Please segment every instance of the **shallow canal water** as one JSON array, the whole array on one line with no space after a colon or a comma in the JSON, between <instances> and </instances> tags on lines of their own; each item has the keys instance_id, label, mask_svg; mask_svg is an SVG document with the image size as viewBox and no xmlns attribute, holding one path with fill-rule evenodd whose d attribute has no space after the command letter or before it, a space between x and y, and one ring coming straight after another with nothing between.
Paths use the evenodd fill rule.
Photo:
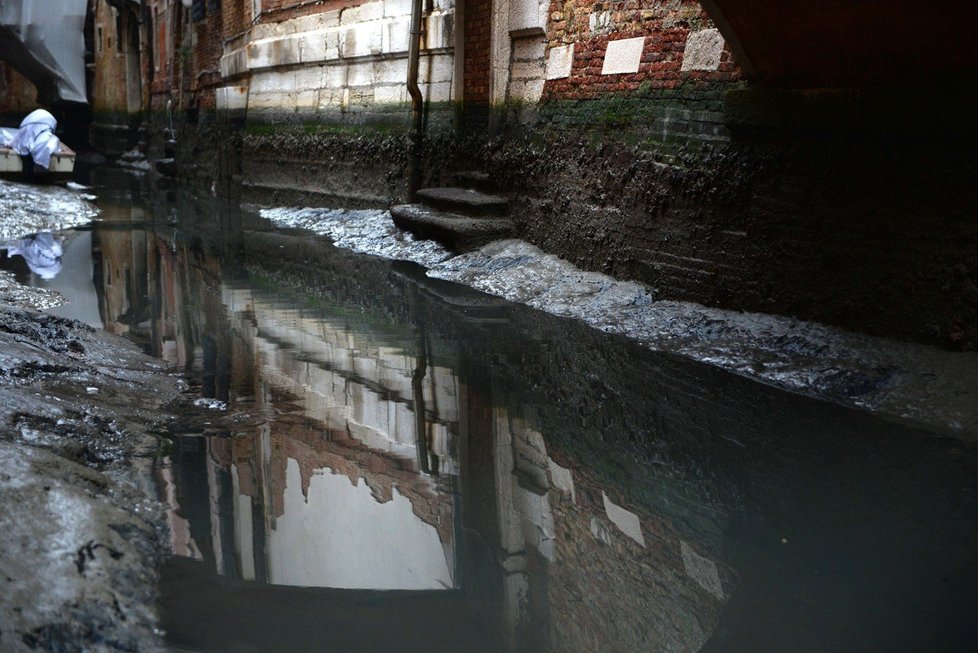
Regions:
<instances>
[{"instance_id":1,"label":"shallow canal water","mask_svg":"<svg viewBox=\"0 0 978 653\"><path fill-rule=\"evenodd\" d=\"M161 610L169 644L182 651L966 651L978 640L978 453L973 443L945 438L851 409L786 393L710 367L639 348L628 340L428 277L413 265L354 254L302 232L277 230L253 213L173 191L142 196L138 184L113 184L98 191L102 221L66 240L65 259L95 270L90 290L73 277L77 315L133 340L189 377L198 407L171 427L172 445L157 465L175 555L163 571Z\"/></svg>"}]
</instances>

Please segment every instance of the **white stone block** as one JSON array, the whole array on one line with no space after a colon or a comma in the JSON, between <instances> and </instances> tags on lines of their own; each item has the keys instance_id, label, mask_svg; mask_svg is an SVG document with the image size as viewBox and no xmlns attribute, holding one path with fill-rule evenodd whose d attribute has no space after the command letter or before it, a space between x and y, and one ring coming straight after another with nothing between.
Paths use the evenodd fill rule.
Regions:
<instances>
[{"instance_id":1,"label":"white stone block","mask_svg":"<svg viewBox=\"0 0 978 653\"><path fill-rule=\"evenodd\" d=\"M324 84L326 88L335 89L339 89L346 86L347 74L348 65L344 64L337 65L331 65L327 66L324 75Z\"/></svg>"},{"instance_id":2,"label":"white stone block","mask_svg":"<svg viewBox=\"0 0 978 653\"><path fill-rule=\"evenodd\" d=\"M320 62L338 58L339 34L335 31L325 30L314 32L307 32L302 34L300 57L302 63L309 63Z\"/></svg>"},{"instance_id":3,"label":"white stone block","mask_svg":"<svg viewBox=\"0 0 978 653\"><path fill-rule=\"evenodd\" d=\"M537 79L519 80L514 80L510 82L509 99L530 103L536 103L542 96L545 81L541 78Z\"/></svg>"},{"instance_id":4,"label":"white stone block","mask_svg":"<svg viewBox=\"0 0 978 653\"><path fill-rule=\"evenodd\" d=\"M245 73L248 69L247 54L244 47L227 53L222 56L220 64L221 73L222 77L226 78Z\"/></svg>"},{"instance_id":5,"label":"white stone block","mask_svg":"<svg viewBox=\"0 0 978 653\"><path fill-rule=\"evenodd\" d=\"M623 39L609 42L607 48L601 73L602 75L636 73L639 68L644 47L645 37L636 37L638 38Z\"/></svg>"},{"instance_id":6,"label":"white stone block","mask_svg":"<svg viewBox=\"0 0 978 653\"><path fill-rule=\"evenodd\" d=\"M571 73L574 54L574 44L555 47L550 49L546 67L546 79L551 80L569 77Z\"/></svg>"},{"instance_id":7,"label":"white stone block","mask_svg":"<svg viewBox=\"0 0 978 653\"><path fill-rule=\"evenodd\" d=\"M544 65L542 61L514 61L511 67L510 73L511 79L519 80L534 79L538 78L542 79L544 75Z\"/></svg>"},{"instance_id":8,"label":"white stone block","mask_svg":"<svg viewBox=\"0 0 978 653\"><path fill-rule=\"evenodd\" d=\"M383 34L382 51L385 53L394 53L407 52L409 48L410 26L410 17L401 17L390 21L386 21L383 27Z\"/></svg>"},{"instance_id":9,"label":"white stone block","mask_svg":"<svg viewBox=\"0 0 978 653\"><path fill-rule=\"evenodd\" d=\"M298 90L319 89L323 84L323 67L319 66L308 66L294 70L295 88Z\"/></svg>"},{"instance_id":10,"label":"white stone block","mask_svg":"<svg viewBox=\"0 0 978 653\"><path fill-rule=\"evenodd\" d=\"M451 48L455 45L452 40L453 34L450 24L454 17L454 13L432 13L426 20L427 49Z\"/></svg>"},{"instance_id":11,"label":"white stone block","mask_svg":"<svg viewBox=\"0 0 978 653\"><path fill-rule=\"evenodd\" d=\"M681 66L682 71L699 70L707 70L712 71L718 69L724 45L724 40L718 29L707 29L688 34Z\"/></svg>"},{"instance_id":12,"label":"white stone block","mask_svg":"<svg viewBox=\"0 0 978 653\"><path fill-rule=\"evenodd\" d=\"M546 41L544 37L514 38L512 45L512 58L514 61L521 60L525 61L530 60L536 60L543 61L546 55Z\"/></svg>"},{"instance_id":13,"label":"white stone block","mask_svg":"<svg viewBox=\"0 0 978 653\"><path fill-rule=\"evenodd\" d=\"M345 58L374 55L382 53L382 24L377 21L370 23L360 23L340 34L340 55Z\"/></svg>"},{"instance_id":14,"label":"white stone block","mask_svg":"<svg viewBox=\"0 0 978 653\"><path fill-rule=\"evenodd\" d=\"M313 31L317 31L332 27L337 27L340 23L340 10L334 10L296 18L286 22L294 23L294 28L297 33Z\"/></svg>"},{"instance_id":15,"label":"white stone block","mask_svg":"<svg viewBox=\"0 0 978 653\"><path fill-rule=\"evenodd\" d=\"M451 82L454 74L455 64L453 57L446 55L430 55L421 58L419 62L419 79L430 83L447 82Z\"/></svg>"},{"instance_id":16,"label":"white stone block","mask_svg":"<svg viewBox=\"0 0 978 653\"><path fill-rule=\"evenodd\" d=\"M413 0L387 0L383 3L384 7L384 16L387 17L411 16Z\"/></svg>"},{"instance_id":17,"label":"white stone block","mask_svg":"<svg viewBox=\"0 0 978 653\"><path fill-rule=\"evenodd\" d=\"M243 110L247 108L248 100L248 86L229 86L216 88L216 105L219 110Z\"/></svg>"},{"instance_id":18,"label":"white stone block","mask_svg":"<svg viewBox=\"0 0 978 653\"><path fill-rule=\"evenodd\" d=\"M378 86L374 87L374 101L379 104L400 104L405 102L406 96L406 84L392 84L394 85Z\"/></svg>"},{"instance_id":19,"label":"white stone block","mask_svg":"<svg viewBox=\"0 0 978 653\"><path fill-rule=\"evenodd\" d=\"M315 108L319 106L319 93L318 89L302 91L295 94L296 100L294 105L298 108Z\"/></svg>"},{"instance_id":20,"label":"white stone block","mask_svg":"<svg viewBox=\"0 0 978 653\"><path fill-rule=\"evenodd\" d=\"M369 2L358 6L345 8L341 10L340 17L340 25L352 25L381 19L384 15L384 2L378 1L376 2Z\"/></svg>"},{"instance_id":21,"label":"white stone block","mask_svg":"<svg viewBox=\"0 0 978 653\"><path fill-rule=\"evenodd\" d=\"M639 544L644 547L645 543L639 519L637 515L613 503L606 494L602 492L603 501L607 517L616 526L627 536Z\"/></svg>"},{"instance_id":22,"label":"white stone block","mask_svg":"<svg viewBox=\"0 0 978 653\"><path fill-rule=\"evenodd\" d=\"M451 100L451 82L439 82L430 84L425 83L420 85L423 97L428 102L447 102Z\"/></svg>"},{"instance_id":23,"label":"white stone block","mask_svg":"<svg viewBox=\"0 0 978 653\"><path fill-rule=\"evenodd\" d=\"M546 25L546 9L541 10L540 0L511 0L509 7L509 13L508 28L511 36L518 36L544 32Z\"/></svg>"},{"instance_id":24,"label":"white stone block","mask_svg":"<svg viewBox=\"0 0 978 653\"><path fill-rule=\"evenodd\" d=\"M350 87L359 86L368 86L374 84L373 69L373 63L368 61L349 64L347 68L346 86Z\"/></svg>"},{"instance_id":25,"label":"white stone block","mask_svg":"<svg viewBox=\"0 0 978 653\"><path fill-rule=\"evenodd\" d=\"M381 59L374 62L374 75L375 83L380 84L405 83L407 78L407 58L397 58L395 59Z\"/></svg>"}]
</instances>

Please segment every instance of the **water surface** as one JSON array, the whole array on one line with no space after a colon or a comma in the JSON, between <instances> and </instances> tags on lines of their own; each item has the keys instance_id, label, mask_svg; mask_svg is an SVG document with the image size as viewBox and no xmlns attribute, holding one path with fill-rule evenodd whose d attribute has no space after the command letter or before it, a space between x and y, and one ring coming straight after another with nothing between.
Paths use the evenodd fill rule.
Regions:
<instances>
[{"instance_id":1,"label":"water surface","mask_svg":"<svg viewBox=\"0 0 978 653\"><path fill-rule=\"evenodd\" d=\"M103 220L91 230L94 300L105 329L127 336L189 377L199 405L191 416L174 424L170 451L158 464L175 556L163 573L161 611L170 644L184 650L268 651L375 650L422 651L872 651L971 650L978 633L978 500L976 445L758 384L705 365L642 349L630 341L426 276L418 266L354 254L304 232L279 230L257 216L206 197L124 189L117 184L99 191Z\"/></svg>"}]
</instances>

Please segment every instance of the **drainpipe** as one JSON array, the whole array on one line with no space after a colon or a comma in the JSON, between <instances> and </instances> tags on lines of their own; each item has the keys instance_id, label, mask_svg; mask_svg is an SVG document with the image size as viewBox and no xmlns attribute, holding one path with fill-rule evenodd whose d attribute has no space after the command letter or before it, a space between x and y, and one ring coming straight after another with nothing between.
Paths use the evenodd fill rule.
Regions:
<instances>
[{"instance_id":1,"label":"drainpipe","mask_svg":"<svg viewBox=\"0 0 978 653\"><path fill-rule=\"evenodd\" d=\"M412 9L408 58L408 71L407 88L411 97L412 117L411 147L408 154L409 168L408 193L411 201L415 201L421 182L421 160L423 113L423 98L418 83L419 64L421 40L422 0L412 0Z\"/></svg>"}]
</instances>

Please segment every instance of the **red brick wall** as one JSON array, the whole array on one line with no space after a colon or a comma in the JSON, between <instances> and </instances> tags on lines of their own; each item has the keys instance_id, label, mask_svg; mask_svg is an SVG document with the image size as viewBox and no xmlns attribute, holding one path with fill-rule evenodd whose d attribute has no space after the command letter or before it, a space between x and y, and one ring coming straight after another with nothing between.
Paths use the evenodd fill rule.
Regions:
<instances>
[{"instance_id":1,"label":"red brick wall","mask_svg":"<svg viewBox=\"0 0 978 653\"><path fill-rule=\"evenodd\" d=\"M463 101L467 103L489 103L490 89L491 0L457 0L465 3L464 12L464 61L463 76L464 82Z\"/></svg>"},{"instance_id":2,"label":"red brick wall","mask_svg":"<svg viewBox=\"0 0 978 653\"><path fill-rule=\"evenodd\" d=\"M209 13L205 19L193 24L196 35L196 44L193 54L192 79L191 86L194 97L194 105L202 109L212 109L216 107L214 89L221 85L220 62L223 53L224 27L222 12Z\"/></svg>"},{"instance_id":3,"label":"red brick wall","mask_svg":"<svg viewBox=\"0 0 978 653\"><path fill-rule=\"evenodd\" d=\"M37 107L36 88L30 81L4 62L0 61L0 113L9 114L25 114Z\"/></svg>"},{"instance_id":4,"label":"red brick wall","mask_svg":"<svg viewBox=\"0 0 978 653\"><path fill-rule=\"evenodd\" d=\"M604 0L552 0L547 35L549 48L573 43L575 47L570 78L546 81L544 98L590 99L609 94L625 94L636 90L644 83L647 89L674 89L690 83L706 85L710 83L738 81L741 75L728 47L724 48L719 69L715 71L680 71L687 36L691 32L713 27L711 20L696 0L631 0L615 2ZM643 36L646 40L639 71L634 74L600 75L608 41ZM591 32L589 16L610 11L609 27Z\"/></svg>"}]
</instances>

